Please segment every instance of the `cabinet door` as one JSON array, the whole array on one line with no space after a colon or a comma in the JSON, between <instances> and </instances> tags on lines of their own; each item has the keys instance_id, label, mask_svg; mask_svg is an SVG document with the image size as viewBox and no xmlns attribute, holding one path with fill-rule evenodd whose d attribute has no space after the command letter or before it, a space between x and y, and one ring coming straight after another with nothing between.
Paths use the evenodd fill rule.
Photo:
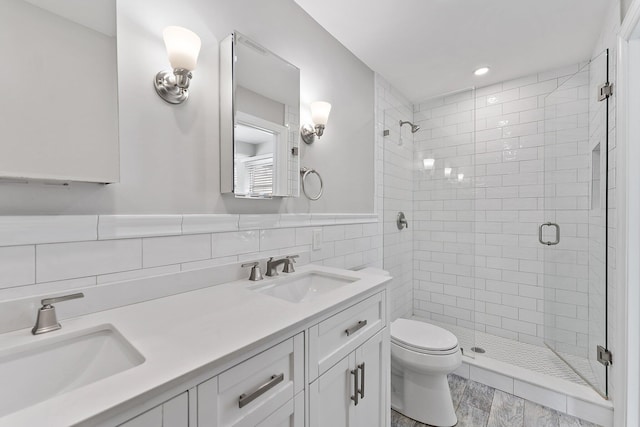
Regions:
<instances>
[{"instance_id":1,"label":"cabinet door","mask_svg":"<svg viewBox=\"0 0 640 427\"><path fill-rule=\"evenodd\" d=\"M386 425L386 418L387 404L385 403L386 397L386 388L387 372L388 366L385 362L387 359L388 346L383 338L383 332L381 331L362 345L356 351L356 363L359 379L360 398L358 404L355 408L356 416L356 425L359 427L382 427Z\"/></svg>"},{"instance_id":2,"label":"cabinet door","mask_svg":"<svg viewBox=\"0 0 640 427\"><path fill-rule=\"evenodd\" d=\"M189 427L188 401L188 392L184 392L170 400L120 425L122 427Z\"/></svg>"},{"instance_id":3,"label":"cabinet door","mask_svg":"<svg viewBox=\"0 0 640 427\"><path fill-rule=\"evenodd\" d=\"M310 385L309 408L310 427L345 427L354 425L354 402L351 397L354 396L355 379L352 373L355 365L355 353L351 353L328 370Z\"/></svg>"}]
</instances>

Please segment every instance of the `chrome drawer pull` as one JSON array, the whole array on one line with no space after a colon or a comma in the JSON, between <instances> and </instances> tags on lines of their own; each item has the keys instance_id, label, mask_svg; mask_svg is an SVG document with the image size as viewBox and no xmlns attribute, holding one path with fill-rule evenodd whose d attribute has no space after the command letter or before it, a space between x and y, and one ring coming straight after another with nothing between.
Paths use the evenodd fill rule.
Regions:
<instances>
[{"instance_id":1,"label":"chrome drawer pull","mask_svg":"<svg viewBox=\"0 0 640 427\"><path fill-rule=\"evenodd\" d=\"M361 321L360 321L355 325L345 330L346 335L349 336L362 328L367 325L367 320L363 320Z\"/></svg>"},{"instance_id":2,"label":"chrome drawer pull","mask_svg":"<svg viewBox=\"0 0 640 427\"><path fill-rule=\"evenodd\" d=\"M354 395L350 398L355 402L355 406L357 406L359 402L359 395L358 374L358 370L357 368L354 370L350 370L351 373L354 377Z\"/></svg>"},{"instance_id":3,"label":"chrome drawer pull","mask_svg":"<svg viewBox=\"0 0 640 427\"><path fill-rule=\"evenodd\" d=\"M263 394L271 389L284 380L284 373L279 374L271 376L270 380L266 383L262 385L255 391L249 395L243 393L239 398L239 403L238 401L239 408L242 408L256 399Z\"/></svg>"},{"instance_id":4,"label":"chrome drawer pull","mask_svg":"<svg viewBox=\"0 0 640 427\"><path fill-rule=\"evenodd\" d=\"M361 370L360 389L359 388L360 398L364 400L365 394L365 362L364 362L356 367L360 370Z\"/></svg>"}]
</instances>

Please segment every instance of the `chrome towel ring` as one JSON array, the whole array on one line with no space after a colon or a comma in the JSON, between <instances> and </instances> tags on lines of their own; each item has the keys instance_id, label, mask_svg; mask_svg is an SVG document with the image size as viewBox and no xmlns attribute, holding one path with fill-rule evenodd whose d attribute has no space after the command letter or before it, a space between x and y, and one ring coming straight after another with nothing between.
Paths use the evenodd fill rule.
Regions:
<instances>
[{"instance_id":1,"label":"chrome towel ring","mask_svg":"<svg viewBox=\"0 0 640 427\"><path fill-rule=\"evenodd\" d=\"M314 169L311 169L304 167L300 169L302 188L303 192L307 198L313 201L320 199L323 193L323 182L322 178L318 172ZM306 178L311 174L316 174L320 182L320 189L317 195L311 197L307 192L305 188L305 184Z\"/></svg>"}]
</instances>

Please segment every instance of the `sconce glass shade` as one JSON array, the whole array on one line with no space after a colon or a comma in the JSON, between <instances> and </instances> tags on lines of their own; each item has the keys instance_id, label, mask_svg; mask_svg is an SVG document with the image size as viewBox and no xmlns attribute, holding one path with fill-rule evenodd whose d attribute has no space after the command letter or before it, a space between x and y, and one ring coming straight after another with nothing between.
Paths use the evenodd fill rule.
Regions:
<instances>
[{"instance_id":1,"label":"sconce glass shade","mask_svg":"<svg viewBox=\"0 0 640 427\"><path fill-rule=\"evenodd\" d=\"M169 60L173 69L182 69L192 71L196 68L198 56L201 48L201 40L196 34L189 30L178 26L169 26L164 29L163 36Z\"/></svg>"},{"instance_id":2,"label":"sconce glass shade","mask_svg":"<svg viewBox=\"0 0 640 427\"><path fill-rule=\"evenodd\" d=\"M312 118L313 125L327 125L328 119L331 109L331 104L327 102L321 101L311 102L310 106Z\"/></svg>"}]
</instances>

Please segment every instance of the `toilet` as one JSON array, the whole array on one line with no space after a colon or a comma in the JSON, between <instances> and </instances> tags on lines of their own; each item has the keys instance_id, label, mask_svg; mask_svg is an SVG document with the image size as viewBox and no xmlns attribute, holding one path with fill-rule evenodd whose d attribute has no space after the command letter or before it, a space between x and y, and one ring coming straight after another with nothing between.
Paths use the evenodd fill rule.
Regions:
<instances>
[{"instance_id":1,"label":"toilet","mask_svg":"<svg viewBox=\"0 0 640 427\"><path fill-rule=\"evenodd\" d=\"M423 423L439 427L450 427L456 424L457 420L446 375L459 367L462 362L462 357L456 336L447 330L428 323L407 319L397 319L391 323L391 405L393 409L408 417Z\"/></svg>"}]
</instances>

